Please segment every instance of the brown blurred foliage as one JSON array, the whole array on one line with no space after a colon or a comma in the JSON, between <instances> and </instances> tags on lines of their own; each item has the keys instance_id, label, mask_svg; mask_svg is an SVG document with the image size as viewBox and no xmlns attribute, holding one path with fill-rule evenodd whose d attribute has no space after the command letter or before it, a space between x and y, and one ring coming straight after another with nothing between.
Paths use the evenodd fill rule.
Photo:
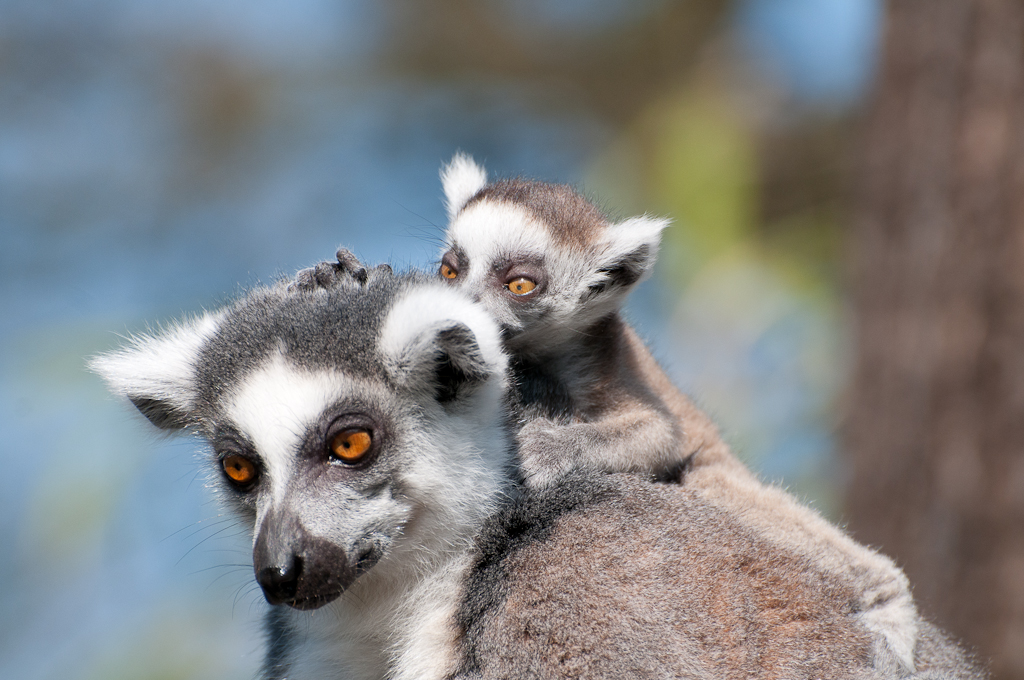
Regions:
<instances>
[{"instance_id":1,"label":"brown blurred foliage","mask_svg":"<svg viewBox=\"0 0 1024 680\"><path fill-rule=\"evenodd\" d=\"M1015 0L894 0L889 7L884 61L859 170L858 208L849 243L853 308L857 334L857 363L845 443L854 469L847 503L852 529L860 540L880 546L906 569L925 614L977 647L999 678L1024 678L1024 5Z\"/></svg>"}]
</instances>

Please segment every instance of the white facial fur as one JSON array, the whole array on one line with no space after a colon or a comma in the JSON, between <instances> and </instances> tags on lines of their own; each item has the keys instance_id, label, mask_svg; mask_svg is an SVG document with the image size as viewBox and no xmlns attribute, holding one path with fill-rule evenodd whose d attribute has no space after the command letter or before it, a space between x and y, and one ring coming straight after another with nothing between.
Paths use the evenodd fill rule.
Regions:
<instances>
[{"instance_id":1,"label":"white facial fur","mask_svg":"<svg viewBox=\"0 0 1024 680\"><path fill-rule=\"evenodd\" d=\"M454 282L458 287L475 295L504 327L518 334L529 328L551 333L572 332L578 325L579 299L591 284L599 282L602 277L593 268L588 254L564 251L556 246L548 228L522 208L511 203L479 201L461 211L448 230L448 242L459 247L468 259L469 265ZM501 280L495 279L493 264L504 260L517 261L537 260L545 270L546 282L533 301L515 300Z\"/></svg>"},{"instance_id":2,"label":"white facial fur","mask_svg":"<svg viewBox=\"0 0 1024 680\"><path fill-rule=\"evenodd\" d=\"M281 353L274 355L262 368L245 377L225 401L224 413L250 440L266 466L265 474L271 479L271 493L264 505L280 503L284 498L289 480L293 474L293 462L308 429L315 424L326 408L341 398L367 389L341 373L306 371L290 363Z\"/></svg>"},{"instance_id":3,"label":"white facial fur","mask_svg":"<svg viewBox=\"0 0 1024 680\"><path fill-rule=\"evenodd\" d=\"M407 492L418 502L433 505L443 527L473 525L490 510L497 494L504 483L504 469L509 454L504 429L504 404L506 355L502 351L498 329L486 311L457 292L440 285L412 290L395 303L383 326L379 347L389 358L389 370L399 383L418 393L417 381L421 379L416 367L437 350L430 343L439 331L456 326L469 329L473 336L488 378L474 387L472 395L453 406L443 407L423 395L416 406L424 415L421 424L409 432L413 453L399 472L406 481ZM481 438L480 432L492 432L488 438ZM435 534L449 533L438 529Z\"/></svg>"}]
</instances>

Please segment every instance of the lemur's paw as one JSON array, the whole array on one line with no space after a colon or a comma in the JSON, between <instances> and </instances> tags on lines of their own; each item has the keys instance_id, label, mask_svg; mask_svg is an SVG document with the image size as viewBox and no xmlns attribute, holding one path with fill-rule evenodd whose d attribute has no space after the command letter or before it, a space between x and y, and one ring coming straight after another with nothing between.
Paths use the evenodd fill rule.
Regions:
<instances>
[{"instance_id":1,"label":"lemur's paw","mask_svg":"<svg viewBox=\"0 0 1024 680\"><path fill-rule=\"evenodd\" d=\"M301 270L297 273L294 280L288 287L295 289L309 291L320 289L329 289L341 284L350 283L364 284L367 279L367 270L351 251L341 247L336 254L337 262L321 262L313 267Z\"/></svg>"},{"instance_id":2,"label":"lemur's paw","mask_svg":"<svg viewBox=\"0 0 1024 680\"><path fill-rule=\"evenodd\" d=\"M337 263L336 268L337 273L348 276L355 280L361 284L366 282L367 278L367 270L353 253L345 248L339 248L336 254Z\"/></svg>"},{"instance_id":3,"label":"lemur's paw","mask_svg":"<svg viewBox=\"0 0 1024 680\"><path fill-rule=\"evenodd\" d=\"M337 281L337 264L329 262L321 262L313 267L304 269L297 272L294 280L289 284L289 288L307 291L330 288Z\"/></svg>"}]
</instances>

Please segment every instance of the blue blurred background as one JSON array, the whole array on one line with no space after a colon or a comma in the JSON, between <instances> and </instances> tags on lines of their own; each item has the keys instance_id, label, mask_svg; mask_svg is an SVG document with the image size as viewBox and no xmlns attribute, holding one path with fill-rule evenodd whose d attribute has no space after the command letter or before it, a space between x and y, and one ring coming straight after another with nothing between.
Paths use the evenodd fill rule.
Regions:
<instances>
[{"instance_id":1,"label":"blue blurred background","mask_svg":"<svg viewBox=\"0 0 1024 680\"><path fill-rule=\"evenodd\" d=\"M577 184L615 216L649 212L673 217L657 275L630 300L628 313L676 381L710 411L745 462L835 517L843 476L832 439L846 376L847 342L838 270L851 130L871 84L879 38L880 0L485 0L429 0L419 4L365 0L77 1L0 0L0 457L0 678L250 678L260 663L262 598L253 585L247 541L222 515L205 486L195 442L162 439L83 367L87 357L120 344L124 336L221 303L245 288L331 257L341 243L369 261L429 267L436 257L444 222L437 171L457 148L469 152L495 176L522 175Z\"/></svg>"}]
</instances>

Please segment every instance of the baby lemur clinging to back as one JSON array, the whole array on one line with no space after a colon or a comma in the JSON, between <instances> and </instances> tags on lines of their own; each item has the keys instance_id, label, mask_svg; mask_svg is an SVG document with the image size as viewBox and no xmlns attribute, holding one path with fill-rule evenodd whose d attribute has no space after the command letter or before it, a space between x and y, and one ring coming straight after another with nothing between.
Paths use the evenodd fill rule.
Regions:
<instances>
[{"instance_id":1,"label":"baby lemur clinging to back","mask_svg":"<svg viewBox=\"0 0 1024 680\"><path fill-rule=\"evenodd\" d=\"M649 474L664 481L681 481L711 504L741 518L754 532L778 546L812 557L819 567L858 583L860 596L854 606L869 629L879 633L877 653L892 658L893 668L911 669L918 636L917 615L905 575L889 559L858 543L778 487L762 484L735 458L709 418L674 386L619 311L627 293L652 270L666 220L643 216L613 223L583 196L568 186L518 179L487 182L485 171L466 156L458 153L441 173L449 221L439 275L479 300L500 323L511 364L513 413L518 417L518 455L528 486L545 487L574 467Z\"/></svg>"},{"instance_id":2,"label":"baby lemur clinging to back","mask_svg":"<svg viewBox=\"0 0 1024 680\"><path fill-rule=\"evenodd\" d=\"M667 220L642 215L613 224L588 200L568 186L516 179L487 183L486 173L467 156L459 154L441 171L449 222L439 275L479 299L500 322L513 361L521 426L518 437L524 474L531 485L545 485L567 470L580 465L604 470L650 473L662 479L676 478L688 466L717 462L743 470L722 442L713 423L674 387L619 311L625 296L651 271Z\"/></svg>"}]
</instances>

